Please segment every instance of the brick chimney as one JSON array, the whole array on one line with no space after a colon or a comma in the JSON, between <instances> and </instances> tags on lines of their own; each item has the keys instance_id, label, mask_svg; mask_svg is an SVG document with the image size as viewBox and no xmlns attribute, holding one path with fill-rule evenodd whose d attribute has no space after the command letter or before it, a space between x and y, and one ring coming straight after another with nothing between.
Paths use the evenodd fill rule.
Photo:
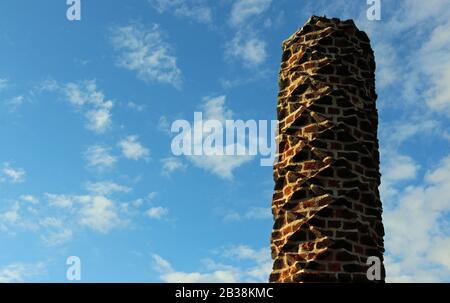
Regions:
<instances>
[{"instance_id":1,"label":"brick chimney","mask_svg":"<svg viewBox=\"0 0 450 303\"><path fill-rule=\"evenodd\" d=\"M338 19L313 16L303 27L283 43L282 63L279 77L278 118L280 125L277 141L279 148L279 157L274 166L274 176L275 186L272 209L275 220L271 240L272 257L274 261L270 282L344 282L349 281L368 282L366 274L369 267L366 263L368 257L378 257L381 262L381 281L384 281L383 253L384 249L383 237L382 210L378 187L380 183L378 142L377 136L378 118L376 104L374 55L368 36L357 28L352 20L342 21Z\"/></svg>"}]
</instances>

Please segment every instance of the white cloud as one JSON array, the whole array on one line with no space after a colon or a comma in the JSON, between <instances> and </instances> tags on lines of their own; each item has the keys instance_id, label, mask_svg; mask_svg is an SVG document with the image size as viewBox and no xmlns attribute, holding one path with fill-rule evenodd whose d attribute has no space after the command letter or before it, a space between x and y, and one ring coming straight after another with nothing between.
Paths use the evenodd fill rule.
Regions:
<instances>
[{"instance_id":1,"label":"white cloud","mask_svg":"<svg viewBox=\"0 0 450 303\"><path fill-rule=\"evenodd\" d=\"M450 270L448 266L448 258L441 258L441 252L440 247L450 241L450 236L447 222L450 211L450 155L443 159L437 168L427 173L422 184L407 187L394 196L384 202L387 206L384 213L384 222L386 230L386 246L387 256L386 260L387 280L395 282L408 281L422 282L448 280L450 276Z\"/></svg>"},{"instance_id":2,"label":"white cloud","mask_svg":"<svg viewBox=\"0 0 450 303\"><path fill-rule=\"evenodd\" d=\"M428 105L433 111L442 112L450 116L450 88L448 84L450 83L450 22L439 26L434 29L429 39L422 47L420 54L421 62L421 66L425 75L427 75L432 85L425 93Z\"/></svg>"},{"instance_id":3,"label":"white cloud","mask_svg":"<svg viewBox=\"0 0 450 303\"><path fill-rule=\"evenodd\" d=\"M415 179L420 166L414 162L414 161L411 157L393 152L387 152L383 154L383 159L386 159L386 163L383 165L385 168L383 176L384 180L395 182L406 180Z\"/></svg>"},{"instance_id":4,"label":"white cloud","mask_svg":"<svg viewBox=\"0 0 450 303\"><path fill-rule=\"evenodd\" d=\"M138 104L134 102L131 101L126 104L128 108L129 108L138 112L141 112L145 110L146 106L141 104Z\"/></svg>"},{"instance_id":5,"label":"white cloud","mask_svg":"<svg viewBox=\"0 0 450 303\"><path fill-rule=\"evenodd\" d=\"M12 235L16 235L18 230L24 230L33 231L37 230L38 226L36 224L29 216L33 209L30 207L23 207L19 201L14 200L11 205L2 212L0 212L0 231L4 231Z\"/></svg>"},{"instance_id":6,"label":"white cloud","mask_svg":"<svg viewBox=\"0 0 450 303\"><path fill-rule=\"evenodd\" d=\"M0 223L2 227L2 229L7 230L6 225L9 225L17 223L19 221L20 217L19 213L20 207L19 203L15 202L8 210L2 213L0 213Z\"/></svg>"},{"instance_id":7,"label":"white cloud","mask_svg":"<svg viewBox=\"0 0 450 303\"><path fill-rule=\"evenodd\" d=\"M194 156L196 155L187 157L198 167L204 169L224 179L229 179L229 180L233 178L233 171L253 159L251 156Z\"/></svg>"},{"instance_id":8,"label":"white cloud","mask_svg":"<svg viewBox=\"0 0 450 303\"><path fill-rule=\"evenodd\" d=\"M88 162L88 167L95 168L101 171L113 167L117 161L116 157L110 154L110 148L105 147L100 145L94 145L89 147L84 154L86 159Z\"/></svg>"},{"instance_id":9,"label":"white cloud","mask_svg":"<svg viewBox=\"0 0 450 303\"><path fill-rule=\"evenodd\" d=\"M407 0L390 3L391 14L386 14L386 22L368 22L363 16L360 21L368 30L372 39L376 55L377 67L377 83L382 88L391 84L395 84L401 87L402 101L401 105L408 104L410 112L417 112L419 107L450 116L450 90L447 84L450 80L450 57L449 53L450 35L450 7L447 0L431 0L426 2L418 0ZM406 43L397 47L393 47L399 39L404 39ZM424 99L424 102L416 103L417 99ZM403 105L401 110L406 111ZM399 101L392 104L398 105Z\"/></svg>"},{"instance_id":10,"label":"white cloud","mask_svg":"<svg viewBox=\"0 0 450 303\"><path fill-rule=\"evenodd\" d=\"M427 23L433 18L435 22L440 22L448 20L448 16L450 15L450 9L446 0L430 0L426 2L419 0L403 0L397 13L389 21L388 26L391 28L395 28L400 33L401 33L413 27Z\"/></svg>"},{"instance_id":11,"label":"white cloud","mask_svg":"<svg viewBox=\"0 0 450 303\"><path fill-rule=\"evenodd\" d=\"M206 170L224 179L232 180L233 176L233 171L253 159L253 156L189 156L188 158L194 165L198 167Z\"/></svg>"},{"instance_id":12,"label":"white cloud","mask_svg":"<svg viewBox=\"0 0 450 303\"><path fill-rule=\"evenodd\" d=\"M238 31L232 40L227 44L226 49L226 55L232 58L240 59L246 67L255 67L261 64L265 61L267 57L266 44L264 40L258 36L257 32L248 32Z\"/></svg>"},{"instance_id":13,"label":"white cloud","mask_svg":"<svg viewBox=\"0 0 450 303\"><path fill-rule=\"evenodd\" d=\"M172 267L170 263L171 262L169 262L161 257L161 256L155 254L154 253L152 257L154 264L158 270L167 271L172 271Z\"/></svg>"},{"instance_id":14,"label":"white cloud","mask_svg":"<svg viewBox=\"0 0 450 303\"><path fill-rule=\"evenodd\" d=\"M25 97L22 95L18 95L6 101L5 104L9 107L11 111L15 111L16 110L20 107L21 107L25 100Z\"/></svg>"},{"instance_id":15,"label":"white cloud","mask_svg":"<svg viewBox=\"0 0 450 303\"><path fill-rule=\"evenodd\" d=\"M240 221L242 219L241 214L235 211L231 211L224 216L223 221L227 222L234 221Z\"/></svg>"},{"instance_id":16,"label":"white cloud","mask_svg":"<svg viewBox=\"0 0 450 303\"><path fill-rule=\"evenodd\" d=\"M59 246L68 243L73 237L73 231L70 229L66 228L62 228L60 229L55 231L47 232L47 234L45 234L41 235L41 239L45 245L50 246Z\"/></svg>"},{"instance_id":17,"label":"white cloud","mask_svg":"<svg viewBox=\"0 0 450 303\"><path fill-rule=\"evenodd\" d=\"M181 171L185 170L187 166L178 158L174 157L169 157L161 160L162 164L162 174L166 176L168 176L174 172L177 171Z\"/></svg>"},{"instance_id":18,"label":"white cloud","mask_svg":"<svg viewBox=\"0 0 450 303\"><path fill-rule=\"evenodd\" d=\"M0 182L3 181L8 181L12 183L18 183L23 182L26 174L25 170L22 168L16 168L12 167L10 163L6 162L5 162L1 171L0 178Z\"/></svg>"},{"instance_id":19,"label":"white cloud","mask_svg":"<svg viewBox=\"0 0 450 303\"><path fill-rule=\"evenodd\" d=\"M236 27L243 25L251 19L262 14L269 9L271 4L272 0L236 0L233 4L231 11L230 20L230 24Z\"/></svg>"},{"instance_id":20,"label":"white cloud","mask_svg":"<svg viewBox=\"0 0 450 303\"><path fill-rule=\"evenodd\" d=\"M263 220L272 219L272 213L270 208L268 206L267 208L261 207L251 207L246 211L242 213L242 214L236 211L232 211L227 213L223 218L223 221L240 221L244 219L253 220Z\"/></svg>"},{"instance_id":21,"label":"white cloud","mask_svg":"<svg viewBox=\"0 0 450 303\"><path fill-rule=\"evenodd\" d=\"M272 264L268 249L263 249L259 251L253 249L247 246L241 245L242 246L229 247L220 252L218 258L228 261L243 261L242 266L225 264L209 259L204 259L204 270L192 272L188 272L178 271L174 269L170 262L158 255L153 255L153 261L156 269L160 274L160 278L163 282L170 283L227 283L250 282L267 282L271 270Z\"/></svg>"},{"instance_id":22,"label":"white cloud","mask_svg":"<svg viewBox=\"0 0 450 303\"><path fill-rule=\"evenodd\" d=\"M97 195L108 196L114 193L127 193L131 191L131 188L109 181L103 181L101 182L89 182L86 184L86 188L89 192L94 194Z\"/></svg>"},{"instance_id":23,"label":"white cloud","mask_svg":"<svg viewBox=\"0 0 450 303\"><path fill-rule=\"evenodd\" d=\"M20 199L23 201L33 204L37 204L39 203L39 199L36 197L32 195L22 195L21 194Z\"/></svg>"},{"instance_id":24,"label":"white cloud","mask_svg":"<svg viewBox=\"0 0 450 303\"><path fill-rule=\"evenodd\" d=\"M126 207L127 211L130 204L132 206L136 208L137 208L141 207L144 203L144 199L143 198L140 198L136 199L130 202L131 203L126 203L125 209Z\"/></svg>"},{"instance_id":25,"label":"white cloud","mask_svg":"<svg viewBox=\"0 0 450 303\"><path fill-rule=\"evenodd\" d=\"M212 12L210 8L206 5L205 1L193 0L149 0L149 2L159 13L163 13L167 11L173 12L175 16L188 18L200 23L210 24L212 21Z\"/></svg>"},{"instance_id":26,"label":"white cloud","mask_svg":"<svg viewBox=\"0 0 450 303\"><path fill-rule=\"evenodd\" d=\"M225 46L225 53L226 57L241 61L245 67L252 69L261 65L267 59L267 44L259 33L259 29L272 20L266 19L262 22L260 17L270 8L272 0L235 0L232 6L230 15L229 24L236 30L232 39ZM225 83L229 85L231 83Z\"/></svg>"},{"instance_id":27,"label":"white cloud","mask_svg":"<svg viewBox=\"0 0 450 303\"><path fill-rule=\"evenodd\" d=\"M450 273L450 260L449 256L450 248L450 237L446 237L448 238L438 238L436 242L437 243L436 247L433 247L433 248L429 255L430 259L435 263L442 264L440 265L445 266L445 270Z\"/></svg>"},{"instance_id":28,"label":"white cloud","mask_svg":"<svg viewBox=\"0 0 450 303\"><path fill-rule=\"evenodd\" d=\"M60 208L72 208L72 207L74 203L74 197L66 195L58 194L45 193L45 197L46 197L50 205L53 206Z\"/></svg>"},{"instance_id":29,"label":"white cloud","mask_svg":"<svg viewBox=\"0 0 450 303\"><path fill-rule=\"evenodd\" d=\"M244 155L204 155L200 156L196 155L186 157L196 166L206 170L224 179L233 179L233 170L252 160L254 156ZM225 106L226 96L220 96L212 98L205 98L202 105L203 115L203 120L218 120L224 125L225 121L232 118L233 112ZM236 151L240 143L229 143L233 145ZM209 133L204 131L203 138L205 138ZM236 142L241 142L240 138L235 138ZM256 140L256 138L249 138L249 140ZM194 128L199 126L193 125ZM199 142L198 144L204 144Z\"/></svg>"},{"instance_id":30,"label":"white cloud","mask_svg":"<svg viewBox=\"0 0 450 303\"><path fill-rule=\"evenodd\" d=\"M377 86L379 85L380 89L396 83L398 80L398 76L401 72L401 67L395 63L399 61L397 55L395 47L386 41L382 41L382 42L374 44L373 46L376 58L376 62L377 66L376 71L376 76Z\"/></svg>"},{"instance_id":31,"label":"white cloud","mask_svg":"<svg viewBox=\"0 0 450 303\"><path fill-rule=\"evenodd\" d=\"M91 80L92 81L82 81L75 83L68 83L60 88L70 103L83 112L87 120L86 128L96 133L103 133L112 126L112 116L111 111L113 107L113 103L111 100L107 100L103 92L98 90L95 81Z\"/></svg>"},{"instance_id":32,"label":"white cloud","mask_svg":"<svg viewBox=\"0 0 450 303\"><path fill-rule=\"evenodd\" d=\"M202 106L204 117L207 119L211 119L221 121L223 124L227 119L231 119L233 115L233 112L225 106L226 98L225 94L220 96L211 98L204 98L204 102Z\"/></svg>"},{"instance_id":33,"label":"white cloud","mask_svg":"<svg viewBox=\"0 0 450 303\"><path fill-rule=\"evenodd\" d=\"M435 133L444 137L444 133L442 133L442 126L435 120L422 114L418 116L408 116L408 120L403 120L398 122L382 124L380 130L380 135L383 141L386 141L385 145L392 149L398 148L402 144L406 141L417 136L419 133L422 135L428 136Z\"/></svg>"},{"instance_id":34,"label":"white cloud","mask_svg":"<svg viewBox=\"0 0 450 303\"><path fill-rule=\"evenodd\" d=\"M122 151L122 153L126 158L134 160L138 160L144 158L144 159L148 158L149 154L150 154L149 150L142 145L138 140L138 136L129 136L119 142L119 144L118 144Z\"/></svg>"},{"instance_id":35,"label":"white cloud","mask_svg":"<svg viewBox=\"0 0 450 303\"><path fill-rule=\"evenodd\" d=\"M147 195L147 199L150 201L154 200L158 194L158 192L151 192Z\"/></svg>"},{"instance_id":36,"label":"white cloud","mask_svg":"<svg viewBox=\"0 0 450 303\"><path fill-rule=\"evenodd\" d=\"M120 53L117 64L126 69L137 72L139 78L146 82L156 82L169 84L178 87L181 85L181 72L177 65L177 59L172 53L170 45L163 40L160 28L155 24L146 28L139 24L132 24L127 26L114 28L111 40L115 49Z\"/></svg>"},{"instance_id":37,"label":"white cloud","mask_svg":"<svg viewBox=\"0 0 450 303\"><path fill-rule=\"evenodd\" d=\"M149 209L144 213L149 217L155 219L160 219L168 214L169 210L167 208L159 207L153 207Z\"/></svg>"},{"instance_id":38,"label":"white cloud","mask_svg":"<svg viewBox=\"0 0 450 303\"><path fill-rule=\"evenodd\" d=\"M236 283L237 281L236 274L231 270L215 270L211 272L206 273L194 272L183 272L174 270L169 262L158 255L154 255L153 258L155 264L155 268L161 273L160 278L163 282L168 283Z\"/></svg>"},{"instance_id":39,"label":"white cloud","mask_svg":"<svg viewBox=\"0 0 450 303\"><path fill-rule=\"evenodd\" d=\"M106 233L117 226L123 223L121 219L119 218L116 207L113 201L101 195L74 195L52 194L47 193L46 196L51 206L66 209L71 209L72 213L76 213L80 224L88 227L95 231L102 233Z\"/></svg>"},{"instance_id":40,"label":"white cloud","mask_svg":"<svg viewBox=\"0 0 450 303\"><path fill-rule=\"evenodd\" d=\"M25 282L29 279L34 277L43 275L45 271L45 264L43 263L32 264L20 263L14 263L0 268L0 283L18 283Z\"/></svg>"},{"instance_id":41,"label":"white cloud","mask_svg":"<svg viewBox=\"0 0 450 303\"><path fill-rule=\"evenodd\" d=\"M74 236L76 231L80 230L80 225L95 232L105 234L114 229L123 227L128 224L128 212L121 212L122 208L116 206L114 201L104 195L116 192L129 192L130 188L111 182L87 183L86 187L91 194L82 195L45 193L42 200L46 203L40 203L37 197L30 195L22 195L16 200L6 209L0 209L0 231L14 235L21 231L27 231L35 233L46 246L58 246L68 243ZM138 208L137 202L133 201L131 205Z\"/></svg>"},{"instance_id":42,"label":"white cloud","mask_svg":"<svg viewBox=\"0 0 450 303\"><path fill-rule=\"evenodd\" d=\"M271 259L268 253L268 249L264 249L256 250L246 245L239 245L224 250L222 254L228 258L254 261L257 264L261 264L269 262L271 263Z\"/></svg>"},{"instance_id":43,"label":"white cloud","mask_svg":"<svg viewBox=\"0 0 450 303\"><path fill-rule=\"evenodd\" d=\"M84 225L98 232L103 233L107 233L116 226L121 224L121 221L118 216L114 203L110 200L105 197L101 196L82 196L78 198L80 205L81 203L81 208L79 212L80 222L81 225Z\"/></svg>"},{"instance_id":44,"label":"white cloud","mask_svg":"<svg viewBox=\"0 0 450 303\"><path fill-rule=\"evenodd\" d=\"M55 246L62 245L68 242L72 239L73 235L73 231L67 227L67 222L63 222L61 219L53 217L45 217L39 221L39 225L43 230L40 237L44 244L48 246Z\"/></svg>"},{"instance_id":45,"label":"white cloud","mask_svg":"<svg viewBox=\"0 0 450 303\"><path fill-rule=\"evenodd\" d=\"M158 130L159 130L165 133L170 135L171 134L170 125L166 116L161 116L158 122Z\"/></svg>"},{"instance_id":46,"label":"white cloud","mask_svg":"<svg viewBox=\"0 0 450 303\"><path fill-rule=\"evenodd\" d=\"M9 83L8 79L0 78L0 91L4 90L8 85L8 81Z\"/></svg>"},{"instance_id":47,"label":"white cloud","mask_svg":"<svg viewBox=\"0 0 450 303\"><path fill-rule=\"evenodd\" d=\"M381 183L379 190L380 190L381 200L385 202L390 201L398 195L401 190L405 187L408 181L416 180L420 167L410 156L404 155L393 149L386 150L381 148L381 172L382 176ZM385 210L393 207L396 205L385 203Z\"/></svg>"},{"instance_id":48,"label":"white cloud","mask_svg":"<svg viewBox=\"0 0 450 303\"><path fill-rule=\"evenodd\" d=\"M271 208L269 207L263 208L265 207L252 207L246 212L245 217L249 219L271 219L273 218L271 210Z\"/></svg>"}]
</instances>

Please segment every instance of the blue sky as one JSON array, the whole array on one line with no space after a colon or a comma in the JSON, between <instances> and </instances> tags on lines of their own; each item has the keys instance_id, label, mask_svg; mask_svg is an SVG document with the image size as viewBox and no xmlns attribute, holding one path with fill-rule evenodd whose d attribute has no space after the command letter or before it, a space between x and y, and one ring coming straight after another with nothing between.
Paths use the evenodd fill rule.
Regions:
<instances>
[{"instance_id":1,"label":"blue sky","mask_svg":"<svg viewBox=\"0 0 450 303\"><path fill-rule=\"evenodd\" d=\"M383 174L381 187L386 235L386 262L388 281L450 281L450 236L449 221L450 199L450 50L450 5L444 0L381 1L381 21L368 21L366 1L223 0L217 1L192 0L81 1L81 21L67 21L65 0L18 1L6 0L0 3L0 202L0 281L66 281L67 257L78 256L82 263L82 282L267 281L270 269L269 240L272 224L270 208L273 185L271 167L261 167L258 157L225 156L177 157L172 154L170 126L177 118L192 121L196 110L217 119L274 120L276 111L277 77L281 55L281 42L303 25L312 14L354 19L359 28L368 32L376 55L378 104L380 119L379 132Z\"/></svg>"}]
</instances>

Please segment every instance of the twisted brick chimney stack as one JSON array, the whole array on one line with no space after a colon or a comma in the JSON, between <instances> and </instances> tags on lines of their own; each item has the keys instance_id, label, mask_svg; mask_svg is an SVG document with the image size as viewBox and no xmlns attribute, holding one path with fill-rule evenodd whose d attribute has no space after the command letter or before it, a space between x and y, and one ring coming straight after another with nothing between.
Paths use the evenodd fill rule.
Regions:
<instances>
[{"instance_id":1,"label":"twisted brick chimney stack","mask_svg":"<svg viewBox=\"0 0 450 303\"><path fill-rule=\"evenodd\" d=\"M275 189L272 208L275 222L273 228L271 249L274 262L270 282L328 282L367 281L366 272L369 267L366 263L368 257L376 255L382 262L384 249L383 239L382 208L378 188L380 184L378 143L377 136L378 117L376 108L375 75L375 61L368 36L357 28L352 20L344 21L313 16L301 29L283 43L282 63L279 78L278 117L280 125L277 141L279 145L279 157L274 166ZM384 280L384 268L381 262L381 280Z\"/></svg>"}]
</instances>

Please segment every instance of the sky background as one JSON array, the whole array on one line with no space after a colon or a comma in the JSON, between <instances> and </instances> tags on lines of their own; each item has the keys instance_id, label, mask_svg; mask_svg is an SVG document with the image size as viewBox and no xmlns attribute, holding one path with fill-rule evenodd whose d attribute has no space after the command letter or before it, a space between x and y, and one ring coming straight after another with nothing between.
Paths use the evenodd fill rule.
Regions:
<instances>
[{"instance_id":1,"label":"sky background","mask_svg":"<svg viewBox=\"0 0 450 303\"><path fill-rule=\"evenodd\" d=\"M271 268L270 254L272 167L261 167L259 157L176 157L172 154L170 126L177 118L192 121L195 111L202 111L205 118L256 120L274 120L276 113L277 79L281 56L281 42L301 27L312 14L355 20L358 27L369 34L376 57L382 180L381 190L384 213L387 281L450 281L450 4L448 0L381 0L381 21L369 21L366 17L367 1L220 0L216 1L188 0L81 1L81 21L67 21L65 0L42 0L38 1L2 0L0 7L0 282L66 282L66 258L77 255L82 261L82 282L266 282Z\"/></svg>"}]
</instances>

